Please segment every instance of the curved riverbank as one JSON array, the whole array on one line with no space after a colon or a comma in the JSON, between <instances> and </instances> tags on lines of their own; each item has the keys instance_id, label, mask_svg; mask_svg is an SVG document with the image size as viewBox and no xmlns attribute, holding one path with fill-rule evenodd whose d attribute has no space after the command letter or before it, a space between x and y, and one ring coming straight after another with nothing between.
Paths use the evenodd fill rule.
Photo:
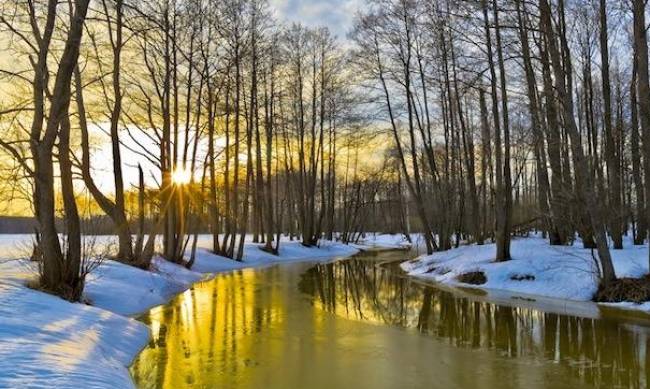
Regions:
<instances>
[{"instance_id":1,"label":"curved riverbank","mask_svg":"<svg viewBox=\"0 0 650 389\"><path fill-rule=\"evenodd\" d=\"M572 246L550 246L547 240L537 236L513 239L511 245L512 260L504 262L494 262L495 244L461 246L447 251L422 256L402 264L402 268L411 276L448 285L488 290L492 293L503 291L533 298L543 297L573 301L592 301L598 288L597 266L591 250L581 248L581 243L577 242ZM635 246L629 237L625 242L625 250L611 250L612 257L617 276L637 278L648 274L648 245ZM650 302L639 304L628 302L602 304L608 306L650 312ZM474 285L463 282L463 276L469 274L482 274L484 278L480 283Z\"/></svg>"},{"instance_id":2,"label":"curved riverbank","mask_svg":"<svg viewBox=\"0 0 650 389\"><path fill-rule=\"evenodd\" d=\"M199 251L195 267L191 271L158 258L149 272L112 261L105 261L88 280L84 296L93 306L69 302L27 287L27 282L38 274L35 264L25 260L7 258L0 261L0 319L0 387L42 387L127 388L134 387L127 368L151 338L149 328L132 317L168 301L188 289L195 283L212 277L216 274L239 269L302 261L322 261L354 255L362 248L377 246L371 241L368 246L353 247L333 242L324 242L320 247L308 248L295 241L282 242L280 256L276 257L259 250L256 244L247 243L244 260L240 262L216 256L203 249ZM4 243L24 244L31 236L15 236L3 239ZM18 250L7 250L13 254Z\"/></svg>"}]
</instances>

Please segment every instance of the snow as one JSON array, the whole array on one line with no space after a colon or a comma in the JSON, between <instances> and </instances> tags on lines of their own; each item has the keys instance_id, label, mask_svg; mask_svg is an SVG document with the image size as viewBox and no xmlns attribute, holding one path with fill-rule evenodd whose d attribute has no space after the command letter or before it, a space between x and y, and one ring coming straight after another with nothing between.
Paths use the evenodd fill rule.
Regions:
<instances>
[{"instance_id":1,"label":"snow","mask_svg":"<svg viewBox=\"0 0 650 389\"><path fill-rule=\"evenodd\" d=\"M158 258L152 264L153 271L146 271L114 261L105 261L95 272L90 275L85 291L85 297L95 306L126 316L135 315L143 312L151 307L163 304L177 294L187 289L195 282L203 278L201 274L196 273Z\"/></svg>"},{"instance_id":2,"label":"snow","mask_svg":"<svg viewBox=\"0 0 650 389\"><path fill-rule=\"evenodd\" d=\"M0 260L4 260L20 258L24 258L29 256L33 240L33 235L25 234L0 234Z\"/></svg>"},{"instance_id":3,"label":"snow","mask_svg":"<svg viewBox=\"0 0 650 389\"><path fill-rule=\"evenodd\" d=\"M246 241L243 261L239 262L212 254L207 249L211 244L211 236L200 236L196 260L191 270L156 257L149 272L109 260L104 261L87 279L84 297L92 306L79 303L74 304L27 287L26 283L38 275L36 265L28 260L31 235L0 235L0 387L21 387L40 388L63 387L104 388L128 388L133 387L127 368L149 339L149 329L131 317L164 303L196 282L210 277L216 273L250 267L270 266L277 263L313 260L324 261L356 254L360 248L333 242L322 242L320 247L304 247L297 241L282 240L278 257L260 250L259 244ZM381 237L363 247L374 247L389 242L397 245L401 237ZM114 241L114 237L96 237L98 244L107 245Z\"/></svg>"},{"instance_id":4,"label":"snow","mask_svg":"<svg viewBox=\"0 0 650 389\"><path fill-rule=\"evenodd\" d=\"M67 387L100 388L104 387L125 388L133 387L127 368L149 339L149 329L132 317L164 303L196 282L226 271L300 261L323 261L354 255L360 250L387 248L410 249L418 252L424 246L420 235L412 234L410 244L403 235L367 234L358 243L349 245L324 241L317 247L307 247L283 237L278 257L260 250L262 245L246 241L243 261L239 262L211 254L211 236L200 236L195 264L191 270L156 257L149 272L113 261L107 260L88 278L84 298L90 305L74 304L24 286L37 275L36 265L25 259L29 254L30 235L0 235L0 387L27 387L34 388ZM457 289L460 284L456 279L460 274L470 271L484 271L488 282L478 287L489 291L486 298L498 303L513 304L512 295L523 296L516 304L526 304L526 296L534 296L537 305L541 301L551 310L559 313L574 312L590 317L599 315L595 304L571 303L566 300L590 301L597 287L591 250L583 250L579 242L572 246L550 246L547 241L537 236L513 239L511 250L513 261L494 263L495 244L468 245L402 263L402 267L412 276L439 282L441 287ZM632 246L632 241L625 240L625 250L611 250L618 277L638 277L648 273L648 246ZM650 303L638 305L623 303L615 306L650 311ZM98 237L97 241L104 246L110 244L114 237ZM512 276L534 276L534 280L514 280Z\"/></svg>"},{"instance_id":5,"label":"snow","mask_svg":"<svg viewBox=\"0 0 650 389\"><path fill-rule=\"evenodd\" d=\"M355 247L368 250L369 249L409 249L418 245L421 234L411 234L410 238L412 243L409 243L404 234L383 234L369 233L357 244L352 245Z\"/></svg>"},{"instance_id":6,"label":"snow","mask_svg":"<svg viewBox=\"0 0 650 389\"><path fill-rule=\"evenodd\" d=\"M579 301L590 301L597 290L598 284L596 267L591 250L582 248L582 244L578 241L572 246L550 246L548 241L538 236L513 239L511 246L512 260L498 263L494 261L496 250L495 244L475 245L467 245L444 252L438 252L431 255L425 255L401 264L402 268L410 275L454 286L460 285L491 290L507 291L513 293ZM623 250L611 250L614 266L618 277L639 277L648 273L648 246L633 246L631 239L626 239ZM482 285L469 285L460 283L456 278L461 274L475 271L483 271L488 281ZM623 303L609 305L650 311L650 303L640 304ZM525 279L526 276L533 276L535 280Z\"/></svg>"},{"instance_id":7,"label":"snow","mask_svg":"<svg viewBox=\"0 0 650 389\"><path fill-rule=\"evenodd\" d=\"M297 241L281 241L280 248L278 257L261 250L262 244L246 243L243 258L241 262L237 262L225 257L218 256L211 253L205 249L199 249L192 270L202 273L211 273L241 268L268 266L273 264L308 260L321 260L339 257L347 257L358 253L360 249L350 246L326 241L322 242L319 247L306 247Z\"/></svg>"},{"instance_id":8,"label":"snow","mask_svg":"<svg viewBox=\"0 0 650 389\"><path fill-rule=\"evenodd\" d=\"M73 304L56 297L29 289L24 286L0 283L0 387L7 388L47 387L52 388L105 388L110 387L123 388L132 386L131 379L126 368L141 349L145 346L148 339L149 330L144 324L101 309L80 304Z\"/></svg>"}]
</instances>

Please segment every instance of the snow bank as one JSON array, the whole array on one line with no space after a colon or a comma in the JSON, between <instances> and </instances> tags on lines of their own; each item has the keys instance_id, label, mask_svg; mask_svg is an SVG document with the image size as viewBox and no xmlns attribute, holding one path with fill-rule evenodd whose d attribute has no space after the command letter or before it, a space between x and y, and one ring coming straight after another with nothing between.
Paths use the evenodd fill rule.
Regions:
<instances>
[{"instance_id":1,"label":"snow bank","mask_svg":"<svg viewBox=\"0 0 650 389\"><path fill-rule=\"evenodd\" d=\"M210 236L201 236L195 264L191 270L158 258L154 259L150 272L107 260L88 278L84 297L92 306L71 303L25 286L27 281L38 276L35 264L23 259L29 255L30 235L0 235L0 387L23 388L77 387L82 388L128 388L133 387L127 368L149 339L148 328L134 319L125 317L137 314L164 303L196 282L218 272L270 265L285 262L312 260L324 260L355 255L360 249L334 242L323 242L320 247L308 248L295 241L283 241L280 247L280 256L274 256L259 249L262 245L246 242L243 261L239 262L212 254L206 248L211 246ZM108 244L112 237L101 237L102 244Z\"/></svg>"},{"instance_id":2,"label":"snow bank","mask_svg":"<svg viewBox=\"0 0 650 389\"><path fill-rule=\"evenodd\" d=\"M244 268L267 266L274 264L308 260L320 260L352 256L360 251L358 248L333 242L323 241L319 247L305 247L298 241L281 241L280 248L278 257L262 250L263 244L246 243L243 258L241 262L234 261L231 259L213 254L206 249L199 249L192 270L201 273L213 273Z\"/></svg>"},{"instance_id":3,"label":"snow bank","mask_svg":"<svg viewBox=\"0 0 650 389\"><path fill-rule=\"evenodd\" d=\"M152 271L146 271L114 261L106 261L93 273L89 277L85 291L85 295L92 305L126 316L135 315L143 312L152 307L163 304L177 294L187 289L195 282L204 277L200 274L190 271L185 268L157 258L152 265Z\"/></svg>"},{"instance_id":4,"label":"snow bank","mask_svg":"<svg viewBox=\"0 0 650 389\"><path fill-rule=\"evenodd\" d=\"M29 289L23 286L8 284L0 284L0 388L127 388L132 386L131 378L126 368L141 349L145 346L148 339L149 330L144 324L101 309L80 304L73 304L56 297Z\"/></svg>"},{"instance_id":5,"label":"snow bank","mask_svg":"<svg viewBox=\"0 0 650 389\"><path fill-rule=\"evenodd\" d=\"M580 301L590 301L597 289L598 282L591 250L583 249L581 243L577 242L574 246L550 246L547 240L537 236L532 237L513 239L511 247L512 261L498 263L494 262L496 248L494 244L462 246L456 249L419 257L414 260L402 263L402 268L411 275L447 284L508 291L517 293ZM611 250L617 277L640 277L648 272L648 246L634 246L631 241L626 239L624 250ZM461 274L475 271L483 271L488 279L485 284L477 286L458 283L457 278ZM650 311L650 303L638 305L624 303L617 306Z\"/></svg>"},{"instance_id":6,"label":"snow bank","mask_svg":"<svg viewBox=\"0 0 650 389\"><path fill-rule=\"evenodd\" d=\"M373 233L371 234L366 234L365 238L362 239L360 243L352 246L364 249L409 249L418 243L420 234L412 234L410 237L412 242L409 242L404 234L379 234Z\"/></svg>"}]
</instances>

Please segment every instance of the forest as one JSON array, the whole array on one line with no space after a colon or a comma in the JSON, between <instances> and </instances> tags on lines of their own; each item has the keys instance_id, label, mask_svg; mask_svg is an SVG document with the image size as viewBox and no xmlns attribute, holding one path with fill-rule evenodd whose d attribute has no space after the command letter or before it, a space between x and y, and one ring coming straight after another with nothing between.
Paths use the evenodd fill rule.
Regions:
<instances>
[{"instance_id":1,"label":"forest","mask_svg":"<svg viewBox=\"0 0 650 389\"><path fill-rule=\"evenodd\" d=\"M42 262L41 287L77 301L91 262L82 241L92 217L104 216L119 241L114 258L146 270L157 249L155 236L162 235L161 255L167 260L192 266L199 231L213 234L213 253L241 261L246 233L268 253L278 254L282 233L313 247L321 240L358 241L364 232L421 233L428 254L470 243L496 242L495 261L509 261L511 237L539 230L552 245L572 245L576 240L595 251L602 284L617 280L609 250L623 249L623 236L632 235L635 246L646 241L650 214L645 199L650 197L650 141L650 106L645 6L644 1L493 1L468 2L401 0L372 0L357 14L348 37L334 37L327 28L279 22L270 5L262 0L68 1L11 0L0 7L2 51L0 116L4 202L26 201L38 222L32 259ZM96 172L93 155L99 149L110 150L110 171Z\"/></svg>"},{"instance_id":2,"label":"forest","mask_svg":"<svg viewBox=\"0 0 650 389\"><path fill-rule=\"evenodd\" d=\"M647 6L644 0L191 0L1 0L0 5L0 223L0 272L0 387L260 387L347 387L363 378L367 387L493 387L646 387L650 376L645 367L650 305L650 95Z\"/></svg>"}]
</instances>

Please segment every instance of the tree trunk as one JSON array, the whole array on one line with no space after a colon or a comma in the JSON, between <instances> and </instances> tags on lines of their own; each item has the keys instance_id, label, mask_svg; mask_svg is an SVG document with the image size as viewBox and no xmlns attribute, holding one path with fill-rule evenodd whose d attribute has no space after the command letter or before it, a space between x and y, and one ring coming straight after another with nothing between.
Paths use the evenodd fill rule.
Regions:
<instances>
[{"instance_id":1,"label":"tree trunk","mask_svg":"<svg viewBox=\"0 0 650 389\"><path fill-rule=\"evenodd\" d=\"M636 198L636 209L635 213L636 225L636 233L634 237L634 245L642 245L647 235L647 227L645 209L645 191L643 181L643 175L641 161L638 110L637 95L637 61L633 58L633 75L630 87L631 130L631 140L630 140L632 160L632 172Z\"/></svg>"},{"instance_id":2,"label":"tree trunk","mask_svg":"<svg viewBox=\"0 0 650 389\"><path fill-rule=\"evenodd\" d=\"M566 130L570 138L575 173L576 189L580 198L584 199L586 209L584 213L588 215L596 244L602 272L602 283L607 284L616 279L615 273L608 246L604 227L596 199L587 161L582 148L579 132L575 121L573 99L570 93L572 86L570 73L571 69L569 57L565 57L564 61L569 62L563 64L554 33L551 18L551 8L547 0L540 0L541 28L547 39L551 61L555 72L555 86L563 108ZM563 47L567 46L564 35L560 35Z\"/></svg>"},{"instance_id":3,"label":"tree trunk","mask_svg":"<svg viewBox=\"0 0 650 389\"><path fill-rule=\"evenodd\" d=\"M605 150L607 164L609 205L609 227L614 249L623 249L622 232L622 218L620 172L619 163L616 144L612 126L611 89L609 71L609 62L606 0L600 0L600 28L601 72L603 93Z\"/></svg>"}]
</instances>

